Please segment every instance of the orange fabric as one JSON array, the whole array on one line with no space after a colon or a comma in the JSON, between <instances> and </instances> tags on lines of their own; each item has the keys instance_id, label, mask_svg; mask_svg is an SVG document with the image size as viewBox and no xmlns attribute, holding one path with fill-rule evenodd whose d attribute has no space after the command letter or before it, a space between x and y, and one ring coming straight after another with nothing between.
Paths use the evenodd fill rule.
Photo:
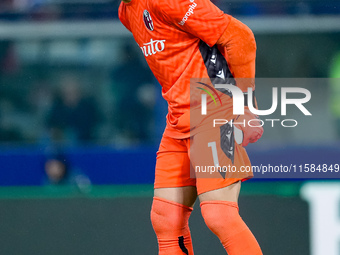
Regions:
<instances>
[{"instance_id":1,"label":"orange fabric","mask_svg":"<svg viewBox=\"0 0 340 255\"><path fill-rule=\"evenodd\" d=\"M238 212L238 208L237 203L233 202L225 201L206 201L201 203L201 212L206 224L209 228L220 240L225 249L229 255L262 255L262 252L257 241L254 236L249 229L240 216Z\"/></svg>"},{"instance_id":2,"label":"orange fabric","mask_svg":"<svg viewBox=\"0 0 340 255\"><path fill-rule=\"evenodd\" d=\"M218 40L227 27L231 16L225 14L219 9L209 0L187 0L181 1L155 0L132 0L129 4L121 3L119 10L119 18L126 28L132 32L135 40L141 49L150 68L162 87L162 94L164 98L168 103L167 127L165 131L165 135L177 138L182 138L189 137L188 127L184 127L179 119L184 113L189 111L190 103L190 79L193 78L209 77L199 49L199 44L201 40L211 46L215 45ZM147 28L143 19L143 14L146 9L152 20L153 27L152 31Z\"/></svg>"},{"instance_id":3,"label":"orange fabric","mask_svg":"<svg viewBox=\"0 0 340 255\"><path fill-rule=\"evenodd\" d=\"M190 176L190 161L188 153L189 143L189 139L175 139L167 136L163 136L157 153L157 157L155 171L155 177L154 188L180 187L187 186L196 186L196 180Z\"/></svg>"},{"instance_id":4,"label":"orange fabric","mask_svg":"<svg viewBox=\"0 0 340 255\"><path fill-rule=\"evenodd\" d=\"M222 136L228 139L224 140L221 140L221 132L220 128L216 128L200 132L191 138L190 143L190 157L191 163L194 169L192 171L196 178L196 185L199 194L212 190L225 187L238 181L243 181L253 177L253 173L251 171L251 164L245 149L240 145L236 143L231 134L230 141L225 134ZM218 169L214 168L216 159L222 171L217 171ZM216 150L216 154L214 156L214 150ZM249 170L247 172L245 166Z\"/></svg>"},{"instance_id":5,"label":"orange fabric","mask_svg":"<svg viewBox=\"0 0 340 255\"><path fill-rule=\"evenodd\" d=\"M217 130L210 130L199 133L190 138L179 139L163 136L157 156L154 188L180 187L187 186L196 186L198 195L208 191L226 187L238 181L245 181L253 176L252 172L240 172L241 166L249 166L251 165L245 149L240 145L235 142L234 155L234 162L233 164L221 148L220 134ZM217 172L213 173L208 172L204 172L203 168L197 170L196 166L214 166L212 148L207 146L209 142L215 142L220 166L234 166L239 171L226 173L223 175Z\"/></svg>"},{"instance_id":6,"label":"orange fabric","mask_svg":"<svg viewBox=\"0 0 340 255\"><path fill-rule=\"evenodd\" d=\"M156 1L150 0L133 0L129 3L121 3L119 10L119 18L124 25L134 36L135 40L140 47L150 68L162 87L162 95L168 103L167 125L165 131L165 135L179 139L189 137L188 117L183 114L189 115L190 101L190 78L205 78L209 77L198 46L201 40L211 46L216 44L220 45L219 49L227 60L228 65L240 88L245 92L249 86L254 88L256 44L253 34L249 28L239 21L224 13L208 0L192 0L176 1L160 0ZM153 27L152 31L148 29L142 19L145 9L150 15Z\"/></svg>"},{"instance_id":7,"label":"orange fabric","mask_svg":"<svg viewBox=\"0 0 340 255\"><path fill-rule=\"evenodd\" d=\"M232 17L227 28L216 43L222 47L221 51L224 55L228 63L228 65L232 73L236 80L237 86L241 88L242 91L247 92L247 88L251 87L255 90L255 68L256 48L256 44L254 36L252 32L246 25Z\"/></svg>"},{"instance_id":8,"label":"orange fabric","mask_svg":"<svg viewBox=\"0 0 340 255\"><path fill-rule=\"evenodd\" d=\"M188 224L188 220L193 209L190 207L185 206L172 201L156 197L154 197L153 203L151 211L151 221L155 232L157 236L159 248L159 255L181 255L185 254L194 255L193 250L190 232Z\"/></svg>"}]
</instances>

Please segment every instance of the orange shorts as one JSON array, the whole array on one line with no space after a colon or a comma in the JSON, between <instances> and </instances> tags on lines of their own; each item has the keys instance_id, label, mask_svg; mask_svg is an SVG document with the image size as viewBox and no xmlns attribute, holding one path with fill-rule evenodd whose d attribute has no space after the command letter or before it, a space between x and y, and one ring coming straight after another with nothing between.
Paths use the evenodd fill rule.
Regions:
<instances>
[{"instance_id":1,"label":"orange shorts","mask_svg":"<svg viewBox=\"0 0 340 255\"><path fill-rule=\"evenodd\" d=\"M219 130L213 129L198 133L189 138L181 139L176 139L163 135L157 156L154 188L180 187L186 186L195 186L198 194L228 186L238 181L243 181L252 177L251 166L248 156L244 148L235 142L233 135L233 130L228 124L223 126Z\"/></svg>"}]
</instances>

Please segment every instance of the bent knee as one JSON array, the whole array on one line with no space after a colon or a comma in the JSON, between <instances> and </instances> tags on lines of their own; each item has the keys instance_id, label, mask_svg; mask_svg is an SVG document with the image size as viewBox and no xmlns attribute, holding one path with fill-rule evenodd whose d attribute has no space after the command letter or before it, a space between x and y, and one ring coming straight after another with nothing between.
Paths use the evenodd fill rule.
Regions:
<instances>
[{"instance_id":1,"label":"bent knee","mask_svg":"<svg viewBox=\"0 0 340 255\"><path fill-rule=\"evenodd\" d=\"M176 235L176 233L181 234L184 229L188 227L188 220L191 214L192 208L167 200L155 197L153 203L150 216L152 225L156 234L159 235L166 235L171 232Z\"/></svg>"},{"instance_id":2,"label":"bent knee","mask_svg":"<svg viewBox=\"0 0 340 255\"><path fill-rule=\"evenodd\" d=\"M211 201L207 202L201 202L201 209L202 215L207 226L212 232L220 238L224 239L234 235L237 232L241 231L246 228L247 228L240 216L238 212L238 207L235 202L221 201Z\"/></svg>"}]
</instances>

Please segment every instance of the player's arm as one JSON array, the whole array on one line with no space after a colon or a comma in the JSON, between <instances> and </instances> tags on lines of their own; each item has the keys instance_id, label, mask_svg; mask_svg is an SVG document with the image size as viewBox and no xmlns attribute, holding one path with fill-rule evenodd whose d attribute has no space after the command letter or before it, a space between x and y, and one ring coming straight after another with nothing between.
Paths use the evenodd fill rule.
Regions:
<instances>
[{"instance_id":1,"label":"player's arm","mask_svg":"<svg viewBox=\"0 0 340 255\"><path fill-rule=\"evenodd\" d=\"M250 28L235 18L231 17L230 21L227 27L218 40L217 44L225 48L227 55L227 61L230 69L233 75L236 80L236 84L243 92L247 92L248 86L255 90L255 69L256 49L256 45L255 38Z\"/></svg>"},{"instance_id":2,"label":"player's arm","mask_svg":"<svg viewBox=\"0 0 340 255\"><path fill-rule=\"evenodd\" d=\"M229 68L236 80L236 84L243 92L247 92L248 87L255 89L255 69L256 47L255 39L251 30L244 24L231 16L226 14L222 11L209 0L188 0L178 1L159 0L151 2L155 13L159 14L159 17L170 23L180 29L202 40L211 47L216 44L225 49L224 54L227 60Z\"/></svg>"},{"instance_id":3,"label":"player's arm","mask_svg":"<svg viewBox=\"0 0 340 255\"><path fill-rule=\"evenodd\" d=\"M256 43L253 34L249 28L241 22L226 14L208 0L189 0L177 1L159 0L153 2L154 12L159 14L159 17L172 24L179 29L189 33L205 42L211 47L217 44L221 47L225 47L227 52L227 61L230 69L236 81L236 85L245 93L248 87L255 89L255 81L254 83L255 71ZM256 142L262 134L263 130L262 128L257 129L247 128L241 128L244 136L242 145L246 146L250 142ZM238 118L246 117L248 119L252 119L256 117L247 109L245 109L245 115Z\"/></svg>"},{"instance_id":4,"label":"player's arm","mask_svg":"<svg viewBox=\"0 0 340 255\"><path fill-rule=\"evenodd\" d=\"M231 19L228 26L219 39L218 38L217 44L225 48L227 55L227 59L229 67L236 81L236 85L245 93L245 102L247 102L247 93L249 86L253 91L253 96L252 100L256 108L257 108L255 96L255 70L256 48L256 44L254 36L251 30L244 24L231 16ZM240 115L235 118L235 123L245 123L243 124L235 124L235 127L243 131L242 146L246 146L250 143L256 142L263 135L263 129L260 124L256 126L256 121L253 120L259 118L250 111L247 105L245 105L244 115ZM252 120L252 126L247 125L249 120Z\"/></svg>"}]
</instances>

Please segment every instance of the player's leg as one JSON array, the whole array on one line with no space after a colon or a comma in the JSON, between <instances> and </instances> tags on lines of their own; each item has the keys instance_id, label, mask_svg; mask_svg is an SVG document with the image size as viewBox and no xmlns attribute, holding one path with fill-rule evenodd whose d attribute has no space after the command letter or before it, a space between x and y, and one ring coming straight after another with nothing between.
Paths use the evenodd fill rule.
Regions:
<instances>
[{"instance_id":1,"label":"player's leg","mask_svg":"<svg viewBox=\"0 0 340 255\"><path fill-rule=\"evenodd\" d=\"M239 214L237 199L241 184L238 182L227 187L204 193L199 196L201 203L201 209L202 215L206 224L209 228L220 240L223 246L229 255L261 255L262 252L256 239Z\"/></svg>"},{"instance_id":2,"label":"player's leg","mask_svg":"<svg viewBox=\"0 0 340 255\"><path fill-rule=\"evenodd\" d=\"M258 255L262 254L261 250L255 238L240 216L237 202L241 185L241 180L251 177L252 173L240 172L228 172L228 168L223 172L197 172L197 167L196 172L197 179L196 183L201 205L201 212L206 224L213 233L217 235L229 255ZM214 166L217 161L220 166L235 166L235 170L239 170L241 166L251 165L244 149L241 145L233 142L233 136L231 133L230 139L224 145L224 151L221 147L221 139L220 132L212 131L208 131L197 134L192 140L190 157L194 166L203 166Z\"/></svg>"},{"instance_id":3,"label":"player's leg","mask_svg":"<svg viewBox=\"0 0 340 255\"><path fill-rule=\"evenodd\" d=\"M197 196L196 193L196 188L192 186L185 186L187 187L169 188L165 188L155 189L155 193L151 213L151 219L153 227L158 239L159 249L159 254L193 254L193 250L190 232L188 222L190 215L192 211L192 207Z\"/></svg>"},{"instance_id":4,"label":"player's leg","mask_svg":"<svg viewBox=\"0 0 340 255\"><path fill-rule=\"evenodd\" d=\"M155 185L154 198L151 213L151 221L158 240L159 250L160 255L170 254L173 255L193 254L192 242L188 224L188 220L192 211L192 207L197 197L195 183L195 179L190 178L190 163L187 151L187 142L184 140L178 140L166 137L163 137L157 157L155 179Z\"/></svg>"},{"instance_id":5,"label":"player's leg","mask_svg":"<svg viewBox=\"0 0 340 255\"><path fill-rule=\"evenodd\" d=\"M205 176L200 173L197 179L197 188L201 204L201 211L207 226L217 235L229 255L260 255L262 252L255 238L240 216L238 208L237 200L240 188L240 180L248 178L244 173L240 172L242 166L250 166L249 160L243 147L235 142L232 128L227 124L219 128L221 129L199 134L194 137L192 147L193 151L190 156L194 166L235 166L236 173L230 172L209 174ZM256 47L254 36L250 29L238 20L231 18L229 25L217 43L220 49L224 54L226 58L230 69L236 81L237 86L245 93L249 87L255 90L255 69ZM230 116L221 116L229 120L235 117ZM228 115L227 111L224 115Z\"/></svg>"}]
</instances>

